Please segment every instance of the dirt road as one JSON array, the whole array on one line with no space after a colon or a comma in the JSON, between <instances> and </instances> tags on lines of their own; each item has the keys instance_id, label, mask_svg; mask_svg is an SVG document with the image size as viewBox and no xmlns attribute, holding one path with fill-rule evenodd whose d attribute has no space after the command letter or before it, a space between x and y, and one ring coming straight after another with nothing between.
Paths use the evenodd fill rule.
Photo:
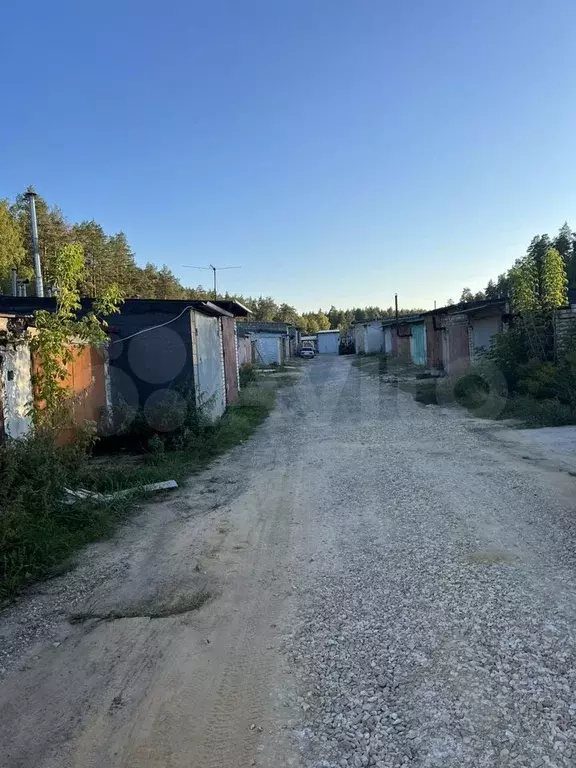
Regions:
<instances>
[{"instance_id":1,"label":"dirt road","mask_svg":"<svg viewBox=\"0 0 576 768\"><path fill-rule=\"evenodd\" d=\"M1 617L0 648L6 669L0 694L0 766L14 768L240 768L399 766L570 766L576 764L576 526L575 479L551 463L542 464L502 440L505 434L448 410L418 405L407 395L362 374L347 358L311 360L299 384L281 391L276 411L253 439L222 458L175 497L149 507L113 540L89 549L75 572L46 583Z\"/></svg>"}]
</instances>

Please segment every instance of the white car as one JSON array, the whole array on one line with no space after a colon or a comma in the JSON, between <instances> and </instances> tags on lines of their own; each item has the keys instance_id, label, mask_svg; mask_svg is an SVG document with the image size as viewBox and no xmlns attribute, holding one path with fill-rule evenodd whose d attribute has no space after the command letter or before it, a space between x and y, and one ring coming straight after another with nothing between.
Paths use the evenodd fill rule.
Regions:
<instances>
[{"instance_id":1,"label":"white car","mask_svg":"<svg viewBox=\"0 0 576 768\"><path fill-rule=\"evenodd\" d=\"M314 358L315 356L315 352L313 348L307 347L305 347L300 350L300 356L304 358Z\"/></svg>"}]
</instances>

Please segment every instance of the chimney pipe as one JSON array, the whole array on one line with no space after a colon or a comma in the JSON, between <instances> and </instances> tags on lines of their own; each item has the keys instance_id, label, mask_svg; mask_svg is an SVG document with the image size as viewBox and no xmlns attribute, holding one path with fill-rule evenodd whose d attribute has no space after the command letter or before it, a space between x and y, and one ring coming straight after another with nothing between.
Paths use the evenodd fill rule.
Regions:
<instances>
[{"instance_id":1,"label":"chimney pipe","mask_svg":"<svg viewBox=\"0 0 576 768\"><path fill-rule=\"evenodd\" d=\"M26 193L29 202L31 222L31 228L33 251L36 295L38 297L43 297L44 293L42 276L39 251L38 233L35 202L36 192L30 187Z\"/></svg>"},{"instance_id":2,"label":"chimney pipe","mask_svg":"<svg viewBox=\"0 0 576 768\"><path fill-rule=\"evenodd\" d=\"M395 294L395 315L396 323L398 324L399 317L398 304L398 296L396 292Z\"/></svg>"},{"instance_id":3,"label":"chimney pipe","mask_svg":"<svg viewBox=\"0 0 576 768\"><path fill-rule=\"evenodd\" d=\"M12 268L11 273L11 295L15 297L18 296L18 287L17 272L16 268Z\"/></svg>"}]
</instances>

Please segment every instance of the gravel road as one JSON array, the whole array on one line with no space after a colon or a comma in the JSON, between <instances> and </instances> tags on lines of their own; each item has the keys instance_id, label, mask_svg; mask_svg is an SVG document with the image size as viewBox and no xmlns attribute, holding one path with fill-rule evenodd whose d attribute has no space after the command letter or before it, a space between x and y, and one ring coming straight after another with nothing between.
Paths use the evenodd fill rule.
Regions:
<instances>
[{"instance_id":1,"label":"gravel road","mask_svg":"<svg viewBox=\"0 0 576 768\"><path fill-rule=\"evenodd\" d=\"M576 566L575 479L561 468L514 451L506 440L507 430L467 418L456 410L420 406L408 396L352 367L349 357L309 361L299 384L281 391L277 408L253 440L222 458L173 499L150 506L113 541L88 549L76 571L48 583L1 616L6 668L0 696L1 767L14 768L282 768L400 767L574 766L576 762ZM198 610L188 610L198 593L210 597ZM70 625L70 613L82 614L84 622Z\"/></svg>"}]
</instances>

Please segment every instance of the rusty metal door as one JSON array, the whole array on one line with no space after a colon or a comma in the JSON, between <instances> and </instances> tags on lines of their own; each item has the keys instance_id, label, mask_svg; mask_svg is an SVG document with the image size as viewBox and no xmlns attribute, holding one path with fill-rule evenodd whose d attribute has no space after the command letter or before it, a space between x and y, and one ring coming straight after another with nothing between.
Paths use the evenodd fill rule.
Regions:
<instances>
[{"instance_id":1,"label":"rusty metal door","mask_svg":"<svg viewBox=\"0 0 576 768\"><path fill-rule=\"evenodd\" d=\"M236 338L235 327L235 319L227 317L221 317L225 380L226 394L226 401L228 405L234 403L238 397L238 368Z\"/></svg>"}]
</instances>

